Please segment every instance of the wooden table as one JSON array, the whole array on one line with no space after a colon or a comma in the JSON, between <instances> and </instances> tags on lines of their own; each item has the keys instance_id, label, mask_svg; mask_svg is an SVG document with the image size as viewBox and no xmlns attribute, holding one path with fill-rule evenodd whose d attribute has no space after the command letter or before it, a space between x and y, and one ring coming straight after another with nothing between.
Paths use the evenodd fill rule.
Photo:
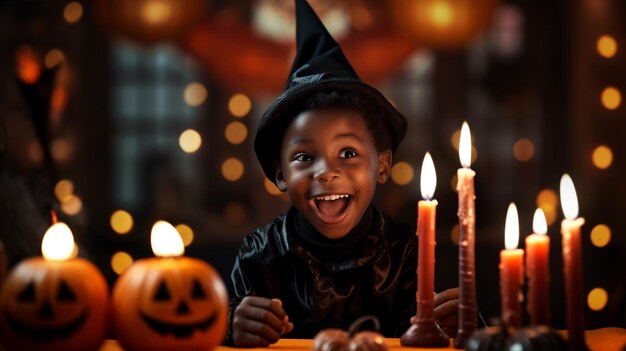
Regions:
<instances>
[{"instance_id":1,"label":"wooden table","mask_svg":"<svg viewBox=\"0 0 626 351\"><path fill-rule=\"evenodd\" d=\"M587 343L592 351L620 351L626 344L626 329L618 328L603 328L599 329L586 331L586 337ZM236 348L221 346L217 347L214 351L243 350L251 351L276 350L287 350L294 351L311 349L312 340L308 339L283 339L268 348ZM388 338L387 341L392 351L405 350L420 350L425 351L446 350L439 348L408 348L400 346L400 341L396 338ZM115 340L107 340L99 351L121 351L123 350ZM451 345L447 350L455 350ZM566 331L562 333L566 336Z\"/></svg>"}]
</instances>

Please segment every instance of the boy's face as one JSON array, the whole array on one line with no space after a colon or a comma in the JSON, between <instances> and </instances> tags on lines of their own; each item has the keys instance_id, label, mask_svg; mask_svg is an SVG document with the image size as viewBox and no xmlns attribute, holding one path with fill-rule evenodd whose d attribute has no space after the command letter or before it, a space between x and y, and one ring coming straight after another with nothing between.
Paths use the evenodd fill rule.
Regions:
<instances>
[{"instance_id":1,"label":"boy's face","mask_svg":"<svg viewBox=\"0 0 626 351\"><path fill-rule=\"evenodd\" d=\"M293 204L307 220L321 233L328 238L335 239L343 237L358 224L373 198L376 186L385 182L390 174L391 151L377 152L373 137L368 129L365 121L359 112L341 109L322 109L301 112L290 124L285 133L281 148L281 164L276 173L276 182L279 189L287 192Z\"/></svg>"}]
</instances>

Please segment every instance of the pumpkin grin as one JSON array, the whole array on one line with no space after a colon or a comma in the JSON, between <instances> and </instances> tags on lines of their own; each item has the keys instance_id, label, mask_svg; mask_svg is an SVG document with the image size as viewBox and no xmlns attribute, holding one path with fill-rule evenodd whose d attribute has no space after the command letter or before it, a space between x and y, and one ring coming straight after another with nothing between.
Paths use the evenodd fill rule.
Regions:
<instances>
[{"instance_id":1,"label":"pumpkin grin","mask_svg":"<svg viewBox=\"0 0 626 351\"><path fill-rule=\"evenodd\" d=\"M214 323L217 317L217 313L215 310L210 316L198 322L185 324L177 323L176 324L160 321L142 312L141 315L143 319L150 328L162 335L173 334L175 337L180 338L188 337L196 330L204 331Z\"/></svg>"},{"instance_id":2,"label":"pumpkin grin","mask_svg":"<svg viewBox=\"0 0 626 351\"><path fill-rule=\"evenodd\" d=\"M85 322L87 319L88 315L87 311L83 311L75 320L56 326L36 326L19 320L9 312L5 313L7 322L15 332L37 342L46 342L58 339L66 339L76 332Z\"/></svg>"}]
</instances>

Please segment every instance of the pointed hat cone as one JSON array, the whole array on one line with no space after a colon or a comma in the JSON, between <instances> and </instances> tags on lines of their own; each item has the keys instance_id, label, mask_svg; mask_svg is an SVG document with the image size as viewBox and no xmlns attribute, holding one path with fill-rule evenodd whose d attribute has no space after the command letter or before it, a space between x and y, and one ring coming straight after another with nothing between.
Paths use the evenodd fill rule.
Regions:
<instances>
[{"instance_id":1,"label":"pointed hat cone","mask_svg":"<svg viewBox=\"0 0 626 351\"><path fill-rule=\"evenodd\" d=\"M393 139L392 151L395 152L406 132L407 122L404 116L376 89L362 82L337 43L332 37L306 0L295 0L296 22L296 41L297 53L283 92L268 108L263 115L258 128L254 143L255 152L266 176L275 183L275 161L278 157L283 135L290 121L299 114L298 103L317 92L337 90L358 93L377 104L382 112L381 116L388 127Z\"/></svg>"}]
</instances>

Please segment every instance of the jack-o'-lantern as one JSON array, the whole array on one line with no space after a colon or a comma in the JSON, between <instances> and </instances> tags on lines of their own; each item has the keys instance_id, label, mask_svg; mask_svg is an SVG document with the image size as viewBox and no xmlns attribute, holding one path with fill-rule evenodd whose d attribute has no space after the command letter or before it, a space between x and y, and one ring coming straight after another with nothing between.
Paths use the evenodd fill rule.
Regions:
<instances>
[{"instance_id":1,"label":"jack-o'-lantern","mask_svg":"<svg viewBox=\"0 0 626 351\"><path fill-rule=\"evenodd\" d=\"M46 254L45 247L46 237L44 237L44 258L33 258L23 261L14 268L5 281L0 296L0 341L10 350L95 350L104 339L108 326L109 298L108 287L104 278L95 266L84 259L67 257L60 259L50 258ZM71 233L65 224L57 223L50 228L46 235L58 229ZM70 245L70 253L73 246L73 238Z\"/></svg>"},{"instance_id":2,"label":"jack-o'-lantern","mask_svg":"<svg viewBox=\"0 0 626 351\"><path fill-rule=\"evenodd\" d=\"M113 290L113 325L115 334L124 348L130 350L146 349L153 350L210 350L221 342L226 333L227 309L227 292L219 275L211 266L197 259L182 257L182 241L174 228L168 223L160 221L153 228L153 249L157 255L163 257L140 260L129 267L118 279ZM164 253L155 246L155 233L161 231L175 241L175 245L167 244L163 245L167 251L174 246L180 247L176 254Z\"/></svg>"}]
</instances>

